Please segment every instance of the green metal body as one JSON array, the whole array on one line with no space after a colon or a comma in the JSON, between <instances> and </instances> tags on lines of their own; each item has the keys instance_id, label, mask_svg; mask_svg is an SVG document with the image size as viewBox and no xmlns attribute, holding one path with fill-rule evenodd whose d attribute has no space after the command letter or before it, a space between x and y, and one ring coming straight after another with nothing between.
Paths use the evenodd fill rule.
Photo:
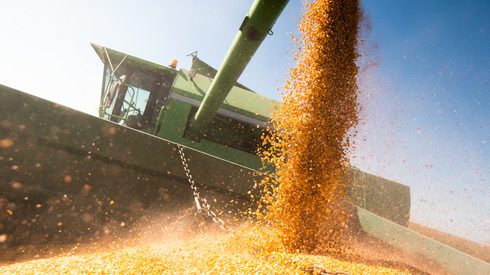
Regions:
<instances>
[{"instance_id":1,"label":"green metal body","mask_svg":"<svg viewBox=\"0 0 490 275\"><path fill-rule=\"evenodd\" d=\"M0 148L0 233L10 236L0 247L32 244L78 242L100 237L102 232L119 230L122 225L130 226L137 220L144 218L142 210L154 207L160 211L170 211L190 203L193 199L177 153L177 144L153 135L85 114L4 86L0 85L0 140L11 140L13 145ZM353 201L359 206L357 211L361 228L370 235L402 250L423 255L432 259L452 274L488 274L490 270L489 264L448 246L416 233L400 224L395 211L390 212L382 208L380 200L393 207L398 199L401 206L408 187L352 169ZM247 207L249 197L244 195L257 179L253 170L188 147L185 151L189 160L190 168L203 196L218 198L213 208L219 211L237 207L227 204L231 198L241 206ZM7 209L13 209L13 216L5 215ZM9 258L0 257L0 262ZM372 209L375 214L364 208Z\"/></svg>"},{"instance_id":2,"label":"green metal body","mask_svg":"<svg viewBox=\"0 0 490 275\"><path fill-rule=\"evenodd\" d=\"M450 274L490 274L490 264L483 261L447 245L420 234L406 227L401 226L360 207L358 207L357 212L361 227L363 231L376 238L403 251L421 255L433 260Z\"/></svg>"},{"instance_id":3,"label":"green metal body","mask_svg":"<svg viewBox=\"0 0 490 275\"><path fill-rule=\"evenodd\" d=\"M119 232L122 224L130 228L137 220L145 217L145 210L169 211L190 205L193 201L191 191L177 151L177 144L146 133L74 110L16 90L0 85L0 141L10 140L11 146L0 146L0 234L7 234L8 240L0 244L0 250L10 246L75 242L103 237L105 232ZM211 202L215 211L227 212L236 208L241 209L250 206L249 197L244 195L257 179L252 170L186 147L185 151L194 178L203 196L217 200ZM232 198L236 204L230 205ZM0 262L5 259L0 254ZM13 211L10 216L7 210Z\"/></svg>"},{"instance_id":4,"label":"green metal body","mask_svg":"<svg viewBox=\"0 0 490 275\"><path fill-rule=\"evenodd\" d=\"M253 149L239 147L244 140L258 145L263 128L267 128L271 115L271 110L275 107L279 106L280 102L270 99L252 91L239 83L235 83L218 109L216 114L208 125L199 141L194 140L190 124L195 114L213 83L213 77L217 74L216 70L196 57L193 58L193 64L190 70L169 71L159 65L113 50L93 45L96 51L107 66L109 58L114 65L125 59L116 73L116 79L124 74L128 75L133 69L133 75L153 74L160 77L152 81L173 83L165 95L166 99L161 107L146 106L159 114L147 127L141 130L169 141L189 147L208 155L222 159L251 170L256 171L261 167L261 161ZM405 226L410 216L410 187L365 173L353 167L349 171L351 182L349 191L353 203L381 216ZM239 189L243 195L250 191L252 185L243 184ZM230 123L224 126L214 120L227 119ZM128 85L141 82L128 77ZM135 68L142 72L134 73ZM223 177L227 178L226 173L222 173ZM111 117L106 115L106 120ZM134 64L139 64L137 68Z\"/></svg>"},{"instance_id":5,"label":"green metal body","mask_svg":"<svg viewBox=\"0 0 490 275\"><path fill-rule=\"evenodd\" d=\"M216 76L210 86L190 126L198 133L203 131L223 102L239 77L262 42L272 29L272 27L289 0L256 0L244 20L229 50L224 59Z\"/></svg>"}]
</instances>

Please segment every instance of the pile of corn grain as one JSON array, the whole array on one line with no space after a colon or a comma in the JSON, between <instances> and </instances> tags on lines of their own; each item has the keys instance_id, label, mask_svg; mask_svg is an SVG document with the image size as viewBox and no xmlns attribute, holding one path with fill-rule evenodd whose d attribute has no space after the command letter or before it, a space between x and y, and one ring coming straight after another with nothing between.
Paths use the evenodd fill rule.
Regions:
<instances>
[{"instance_id":1,"label":"pile of corn grain","mask_svg":"<svg viewBox=\"0 0 490 275\"><path fill-rule=\"evenodd\" d=\"M402 274L410 272L402 268L395 269L345 260L336 256L314 255L301 252L336 251L342 246L341 238L348 226L349 215L344 205L345 149L349 145L346 137L349 129L357 123L356 102L356 44L359 9L357 0L320 0L308 5L300 27L301 35L299 41L301 48L297 56L298 66L291 71L291 78L287 85L283 106L273 119L274 129L281 129L263 142L271 144L270 150L262 152L264 163L276 165L277 176L264 183L267 190L273 184L272 192L265 193L266 218L273 226L245 225L231 233L214 234L210 232L193 236L146 242L115 249L104 248L86 253L80 253L17 263L0 267L1 274L87 273L162 274L230 273L237 274L259 273L282 274L325 274L329 272L346 272L350 274Z\"/></svg>"},{"instance_id":2,"label":"pile of corn grain","mask_svg":"<svg viewBox=\"0 0 490 275\"><path fill-rule=\"evenodd\" d=\"M344 250L349 226L354 215L347 202L346 189L346 155L349 145L349 132L357 123L357 88L356 79L358 68L355 62L357 58L357 41L360 10L358 0L319 0L307 5L300 26L300 36L297 40L299 49L296 55L297 66L290 71L290 80L286 83L282 107L274 114L272 122L275 130L271 135L264 137L264 144L270 143L270 148L261 152L263 163L275 166L275 176L271 175L263 182L264 192L262 207L267 208L265 218L276 228L283 243L292 251L298 250L302 252L337 252Z\"/></svg>"},{"instance_id":3,"label":"pile of corn grain","mask_svg":"<svg viewBox=\"0 0 490 275\"><path fill-rule=\"evenodd\" d=\"M169 238L165 241L151 242L112 250L107 248L88 253L74 254L14 264L0 267L0 274L146 274L198 274L202 273L239 274L265 273L274 274L310 274L331 271L342 271L351 274L409 274L409 270L396 269L346 261L337 258L325 256L306 255L288 252L285 248L275 237L271 231L262 230L245 226L237 230L235 234L215 234L209 233L179 240Z\"/></svg>"}]
</instances>

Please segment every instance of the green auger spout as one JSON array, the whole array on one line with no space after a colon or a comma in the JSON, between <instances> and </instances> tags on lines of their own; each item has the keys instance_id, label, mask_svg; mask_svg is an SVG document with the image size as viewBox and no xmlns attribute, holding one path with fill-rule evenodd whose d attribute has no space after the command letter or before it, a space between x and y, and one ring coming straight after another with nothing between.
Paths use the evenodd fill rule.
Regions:
<instances>
[{"instance_id":1,"label":"green auger spout","mask_svg":"<svg viewBox=\"0 0 490 275\"><path fill-rule=\"evenodd\" d=\"M191 124L193 131L200 134L207 126L237 80L266 36L271 33L271 29L279 16L287 4L289 0L256 0L253 4L248 14L244 19L234 40L219 69L217 74L207 92Z\"/></svg>"}]
</instances>

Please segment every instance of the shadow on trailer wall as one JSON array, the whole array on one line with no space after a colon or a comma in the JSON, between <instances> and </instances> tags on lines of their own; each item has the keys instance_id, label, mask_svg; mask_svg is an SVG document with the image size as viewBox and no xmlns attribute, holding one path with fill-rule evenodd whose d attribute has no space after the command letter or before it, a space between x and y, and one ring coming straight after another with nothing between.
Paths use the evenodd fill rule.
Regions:
<instances>
[{"instance_id":1,"label":"shadow on trailer wall","mask_svg":"<svg viewBox=\"0 0 490 275\"><path fill-rule=\"evenodd\" d=\"M124 226L130 227L136 219L144 214L143 210L154 206L164 211L192 204L192 196L175 144L157 137L64 107L48 101L0 85L0 235L7 234L7 239L0 247L7 247L13 245L70 242L87 235L94 236L102 235L107 229ZM186 148L186 155L195 180L205 195L217 197L216 207L233 208L248 207L248 197L244 196L255 179L250 169ZM227 204L231 198L241 203L232 205Z\"/></svg>"}]
</instances>

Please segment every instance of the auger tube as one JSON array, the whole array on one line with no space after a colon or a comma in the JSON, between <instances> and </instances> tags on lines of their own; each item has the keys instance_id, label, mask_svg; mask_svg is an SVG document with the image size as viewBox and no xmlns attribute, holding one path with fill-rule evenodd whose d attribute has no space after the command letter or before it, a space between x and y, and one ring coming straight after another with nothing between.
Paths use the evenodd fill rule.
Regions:
<instances>
[{"instance_id":1,"label":"auger tube","mask_svg":"<svg viewBox=\"0 0 490 275\"><path fill-rule=\"evenodd\" d=\"M191 127L195 133L201 133L210 121L228 94L266 36L272 33L272 28L277 19L287 4L289 0L256 0L253 4L248 14L244 19L235 38L230 47L198 110L194 118L191 122Z\"/></svg>"}]
</instances>

